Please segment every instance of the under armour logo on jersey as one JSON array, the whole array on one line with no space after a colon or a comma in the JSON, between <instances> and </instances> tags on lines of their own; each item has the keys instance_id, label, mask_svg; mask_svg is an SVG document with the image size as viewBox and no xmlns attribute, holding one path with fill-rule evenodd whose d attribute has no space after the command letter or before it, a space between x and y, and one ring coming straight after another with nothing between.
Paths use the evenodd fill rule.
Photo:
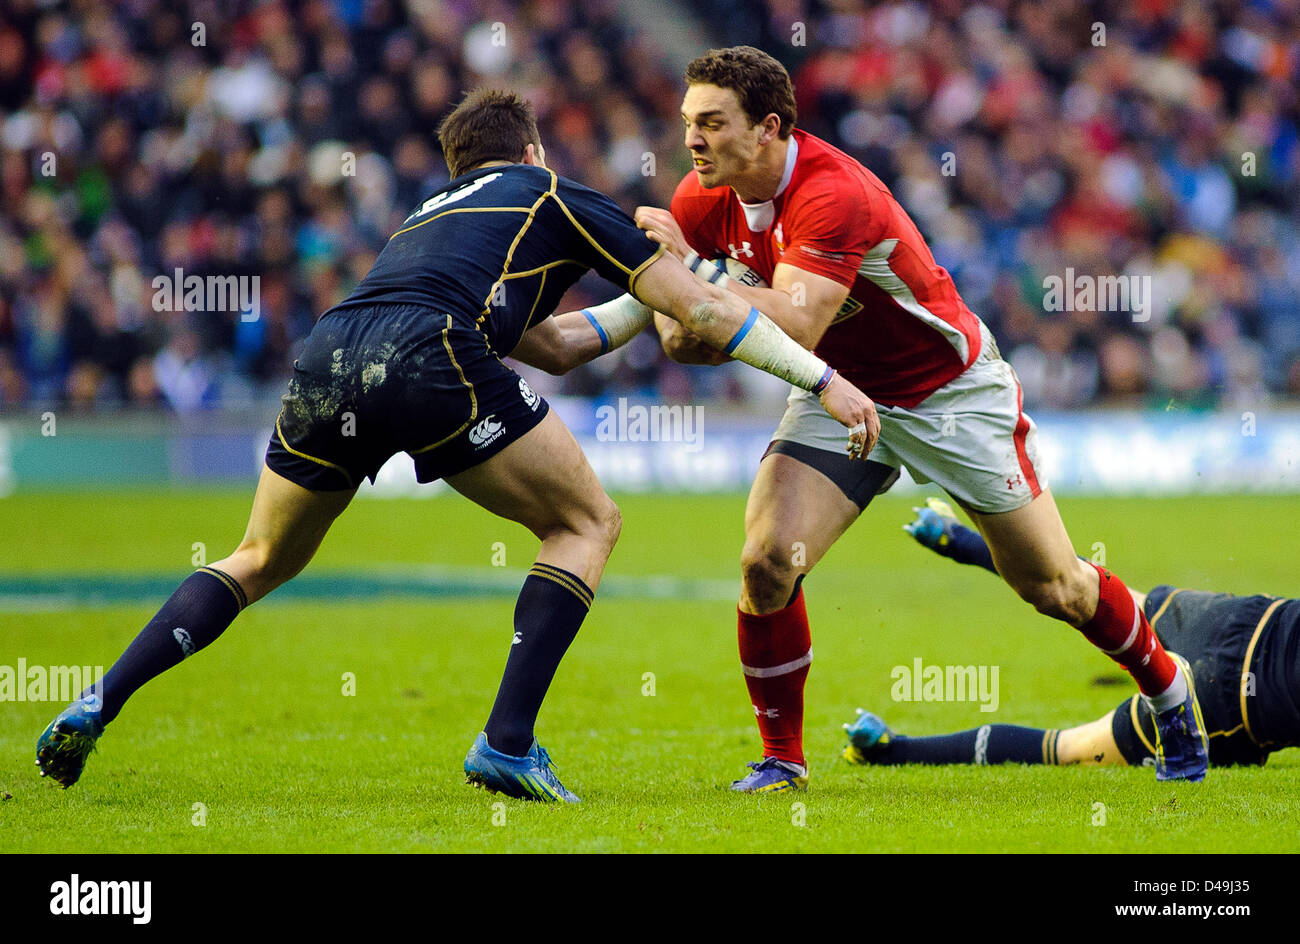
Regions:
<instances>
[{"instance_id":1,"label":"under armour logo on jersey","mask_svg":"<svg viewBox=\"0 0 1300 944\"><path fill-rule=\"evenodd\" d=\"M1009 477L1005 479L1007 484L1008 490L1013 490L1018 486L1022 485L1023 481L1020 474L1017 474L1013 477Z\"/></svg>"},{"instance_id":2,"label":"under armour logo on jersey","mask_svg":"<svg viewBox=\"0 0 1300 944\"><path fill-rule=\"evenodd\" d=\"M503 424L495 421L494 414L485 418L469 431L468 437L476 448L482 448L498 438L503 432Z\"/></svg>"},{"instance_id":3,"label":"under armour logo on jersey","mask_svg":"<svg viewBox=\"0 0 1300 944\"><path fill-rule=\"evenodd\" d=\"M770 719L774 719L779 717L778 709L774 708L761 709L757 705L753 705L754 713L759 717L765 717Z\"/></svg>"},{"instance_id":4,"label":"under armour logo on jersey","mask_svg":"<svg viewBox=\"0 0 1300 944\"><path fill-rule=\"evenodd\" d=\"M737 259L742 255L746 257L753 257L755 254L751 248L751 241L742 241L742 247L737 249L734 243L729 243L728 246L731 257Z\"/></svg>"},{"instance_id":5,"label":"under armour logo on jersey","mask_svg":"<svg viewBox=\"0 0 1300 944\"><path fill-rule=\"evenodd\" d=\"M525 402L531 409L536 410L540 398L532 389L525 379L519 378L519 390Z\"/></svg>"},{"instance_id":6,"label":"under armour logo on jersey","mask_svg":"<svg viewBox=\"0 0 1300 944\"><path fill-rule=\"evenodd\" d=\"M183 654L181 658L186 658L193 654L197 650L187 629L178 627L173 630L173 635L180 646Z\"/></svg>"},{"instance_id":7,"label":"under armour logo on jersey","mask_svg":"<svg viewBox=\"0 0 1300 944\"><path fill-rule=\"evenodd\" d=\"M522 635L520 631L515 631L513 635L512 646L522 643Z\"/></svg>"}]
</instances>

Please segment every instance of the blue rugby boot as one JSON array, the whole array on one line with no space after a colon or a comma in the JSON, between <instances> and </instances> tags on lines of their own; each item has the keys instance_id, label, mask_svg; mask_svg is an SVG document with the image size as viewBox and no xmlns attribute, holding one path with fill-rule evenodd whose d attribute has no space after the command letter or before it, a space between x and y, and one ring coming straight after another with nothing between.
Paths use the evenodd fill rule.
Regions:
<instances>
[{"instance_id":1,"label":"blue rugby boot","mask_svg":"<svg viewBox=\"0 0 1300 944\"><path fill-rule=\"evenodd\" d=\"M748 762L747 766L751 768L751 773L731 784L731 789L738 792L755 793L782 792L789 790L801 791L806 790L809 779L807 767L773 757L767 757L759 762Z\"/></svg>"},{"instance_id":2,"label":"blue rugby boot","mask_svg":"<svg viewBox=\"0 0 1300 944\"><path fill-rule=\"evenodd\" d=\"M925 547L940 552L951 542L951 526L961 524L952 507L947 503L935 497L928 497L924 508L912 508L917 517L911 522L903 526L904 530Z\"/></svg>"},{"instance_id":3,"label":"blue rugby boot","mask_svg":"<svg viewBox=\"0 0 1300 944\"><path fill-rule=\"evenodd\" d=\"M48 726L37 741L36 762L43 777L48 776L66 789L78 781L90 752L94 752L96 742L103 732L104 726L101 721L102 701L98 695L88 695L69 705Z\"/></svg>"},{"instance_id":4,"label":"blue rugby boot","mask_svg":"<svg viewBox=\"0 0 1300 944\"><path fill-rule=\"evenodd\" d=\"M892 732L879 716L858 708L856 721L843 725L850 741L843 751L843 755L848 761L858 764L867 764L874 763L873 756L879 753L892 740Z\"/></svg>"},{"instance_id":5,"label":"blue rugby boot","mask_svg":"<svg viewBox=\"0 0 1300 944\"><path fill-rule=\"evenodd\" d=\"M1188 691L1186 699L1175 707L1154 715L1157 738L1156 763L1156 777L1158 781L1181 780L1199 782L1204 779L1208 766L1208 740L1204 721L1196 693L1192 670L1186 658L1170 651L1169 656L1177 663L1187 682Z\"/></svg>"},{"instance_id":6,"label":"blue rugby boot","mask_svg":"<svg viewBox=\"0 0 1300 944\"><path fill-rule=\"evenodd\" d=\"M485 733L479 733L464 762L466 782L493 792L520 799L533 801L579 803L580 798L565 788L553 771L548 752L534 740L527 754L521 757L503 754L489 747Z\"/></svg>"}]
</instances>

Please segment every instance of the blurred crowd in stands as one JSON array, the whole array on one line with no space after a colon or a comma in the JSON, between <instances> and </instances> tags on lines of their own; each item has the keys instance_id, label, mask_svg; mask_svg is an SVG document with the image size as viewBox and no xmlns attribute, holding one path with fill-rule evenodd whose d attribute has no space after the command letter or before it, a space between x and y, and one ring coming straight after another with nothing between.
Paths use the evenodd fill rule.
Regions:
<instances>
[{"instance_id":1,"label":"blurred crowd in stands","mask_svg":"<svg viewBox=\"0 0 1300 944\"><path fill-rule=\"evenodd\" d=\"M795 76L800 126L857 156L892 188L1019 372L1030 407L1047 410L1099 404L1247 408L1300 396L1300 3L1295 0L1184 0L874 3L851 0L663 0L654 8L605 0L115 0L7 0L0 9L0 411L61 406L89 412L149 404L181 412L275 401L313 319L350 290L409 211L448 178L432 129L465 90L484 83L517 87L535 104L549 165L634 207L666 204L689 164L681 136L681 67L642 18L666 13L694 19L699 48L750 43L777 55ZM545 393L685 399L780 396L739 369L684 368L668 362L650 334L564 378L535 378ZM1078 276L1149 275L1154 295L1145 311L1049 311L1043 280ZM258 317L158 303L155 276L258 276ZM570 294L566 309L613 296L615 288L588 276Z\"/></svg>"}]
</instances>

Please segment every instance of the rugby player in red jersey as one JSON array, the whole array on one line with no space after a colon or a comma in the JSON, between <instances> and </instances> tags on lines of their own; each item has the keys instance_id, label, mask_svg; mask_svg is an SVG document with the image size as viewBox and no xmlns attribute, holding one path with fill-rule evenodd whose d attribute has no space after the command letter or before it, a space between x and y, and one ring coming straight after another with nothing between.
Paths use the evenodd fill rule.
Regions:
<instances>
[{"instance_id":1,"label":"rugby player in red jersey","mask_svg":"<svg viewBox=\"0 0 1300 944\"><path fill-rule=\"evenodd\" d=\"M679 185L669 210L641 207L637 224L702 277L729 286L875 400L882 432L868 464L850 462L844 453L842 429L808 393L794 390L749 495L738 618L740 658L764 745L764 758L732 788L750 793L805 788L808 776L802 744L803 690L813 652L801 581L901 467L941 486L969 512L990 547L998 574L1035 609L1068 623L1130 672L1158 721L1157 778L1201 780L1207 768L1207 742L1191 678L1165 651L1120 578L1076 556L1038 462L1035 425L1022 410L1020 385L982 321L965 305L948 273L937 264L915 224L882 182L852 157L795 127L796 109L791 80L779 62L759 50L744 46L706 52L687 66L682 116L695 167ZM662 316L656 319L663 345L673 358L688 363L720 363L725 356ZM771 286L758 288L726 277L720 255L745 263Z\"/></svg>"}]
</instances>

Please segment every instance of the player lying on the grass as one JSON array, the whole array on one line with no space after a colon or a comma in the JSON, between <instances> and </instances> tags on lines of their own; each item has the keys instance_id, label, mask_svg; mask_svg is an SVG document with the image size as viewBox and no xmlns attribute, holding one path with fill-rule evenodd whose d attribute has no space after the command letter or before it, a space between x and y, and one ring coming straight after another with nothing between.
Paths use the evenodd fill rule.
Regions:
<instances>
[{"instance_id":1,"label":"player lying on the grass","mask_svg":"<svg viewBox=\"0 0 1300 944\"><path fill-rule=\"evenodd\" d=\"M485 509L526 526L542 544L517 600L509 655L492 712L464 762L469 781L524 799L572 801L534 737L534 722L557 667L583 621L621 524L618 509L604 492L575 440L556 414L498 355L513 351L528 360L531 332L562 339L584 360L637 334L652 321L650 309L569 315L555 325L548 317L568 287L590 268L654 308L671 313L734 356L811 391L847 427L850 456L871 448L879 428L873 406L863 394L737 296L700 280L643 234L611 199L547 170L532 111L510 92L471 92L437 130L453 179L412 213L350 296L321 317L306 341L275 425L244 538L234 553L188 577L101 680L52 722L38 741L37 765L66 788L77 780L96 741L136 689L215 640L243 609L302 571L361 483L400 450L412 455L420 483L441 479Z\"/></svg>"},{"instance_id":2,"label":"player lying on the grass","mask_svg":"<svg viewBox=\"0 0 1300 944\"><path fill-rule=\"evenodd\" d=\"M1263 595L1240 597L1160 585L1145 594L1132 593L1164 645L1191 663L1209 739L1209 762L1217 767L1238 764L1263 765L1271 752L1300 744L1300 600ZM1145 701L1136 694L1096 721L1059 731L995 723L959 733L926 737L906 737L891 731L877 715L860 711L856 721L845 725L850 741L844 755L853 762L875 764L990 764L1006 762L1037 764L1154 764L1158 745L1151 713ZM923 545L942 555L996 572L987 546L979 534L961 524L947 504L931 498L906 529Z\"/></svg>"},{"instance_id":3,"label":"player lying on the grass","mask_svg":"<svg viewBox=\"0 0 1300 944\"><path fill-rule=\"evenodd\" d=\"M742 668L763 743L763 759L733 788L751 793L804 788L808 782L802 740L804 686L813 654L801 582L901 465L948 490L975 518L1008 585L1039 611L1071 625L1126 669L1155 708L1164 751L1155 771L1158 779L1203 779L1207 765L1205 736L1196 721L1195 692L1117 576L1078 559L1038 464L1035 426L1021 408L1021 386L984 325L964 302L910 217L881 181L852 157L797 128L793 85L782 64L759 50L745 46L711 51L688 64L682 116L695 167L678 186L669 210L641 207L636 222L697 273L722 282L724 273L709 260L724 256L752 267L767 285L728 281L728 287L770 315L788 334L849 375L877 404L883 432L868 464L850 464L840 455L838 426L815 398L795 389L753 483L746 513L737 634ZM717 364L726 352L668 319L656 319L665 351L683 362Z\"/></svg>"}]
</instances>

